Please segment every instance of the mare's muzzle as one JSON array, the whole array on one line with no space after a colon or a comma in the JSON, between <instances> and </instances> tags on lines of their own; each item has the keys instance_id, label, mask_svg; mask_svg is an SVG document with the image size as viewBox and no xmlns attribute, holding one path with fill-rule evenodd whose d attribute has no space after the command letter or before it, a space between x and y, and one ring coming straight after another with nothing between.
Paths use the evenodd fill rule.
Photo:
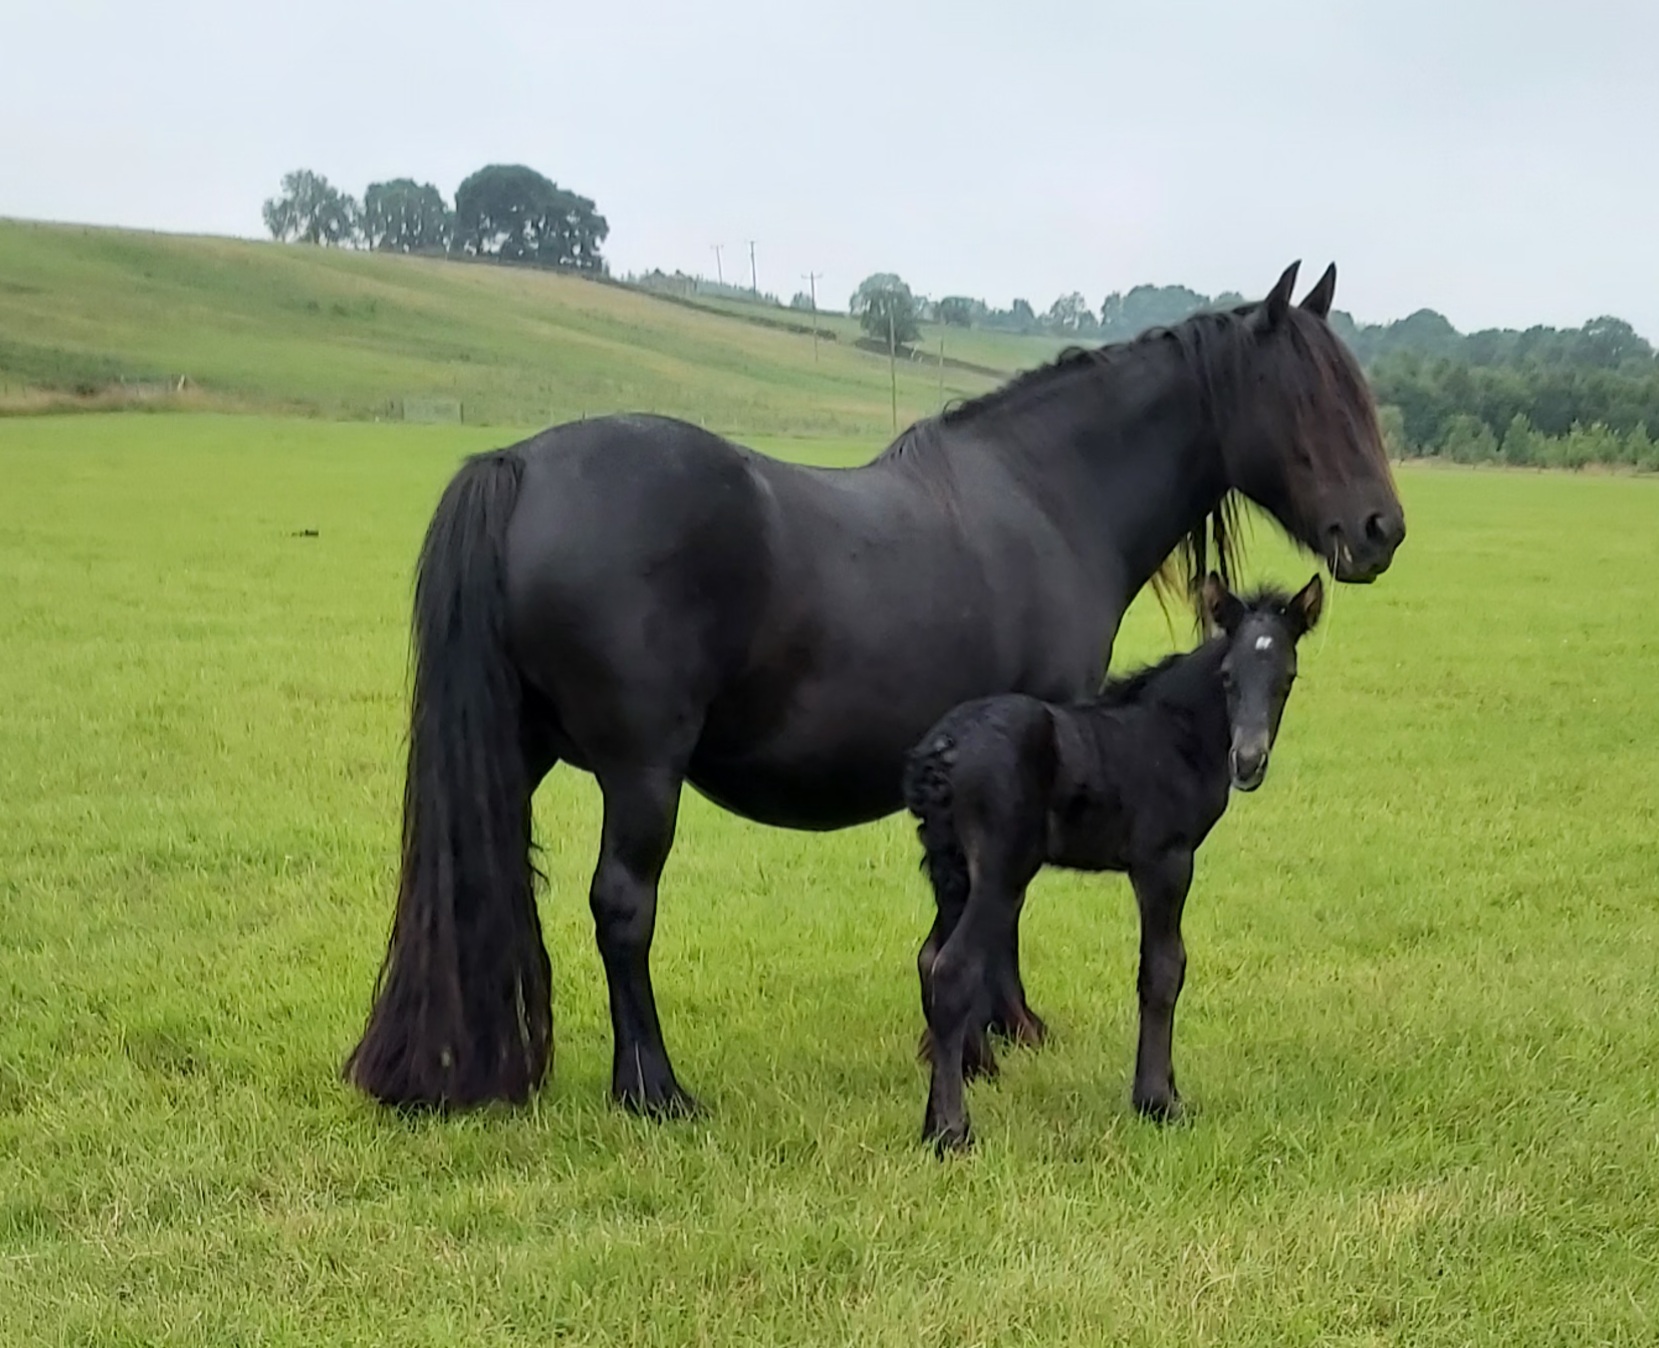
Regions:
<instances>
[{"instance_id":1,"label":"mare's muzzle","mask_svg":"<svg viewBox=\"0 0 1659 1348\"><path fill-rule=\"evenodd\" d=\"M1327 528L1328 552L1327 561L1336 580L1346 583L1368 584L1387 570L1405 537L1406 529L1403 511L1395 504L1383 508L1364 512L1362 517L1346 522L1333 523Z\"/></svg>"}]
</instances>

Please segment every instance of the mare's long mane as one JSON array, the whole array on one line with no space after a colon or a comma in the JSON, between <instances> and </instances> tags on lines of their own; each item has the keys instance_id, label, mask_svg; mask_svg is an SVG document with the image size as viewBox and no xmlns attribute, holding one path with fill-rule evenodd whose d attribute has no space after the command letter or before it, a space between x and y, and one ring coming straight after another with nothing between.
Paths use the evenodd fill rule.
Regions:
<instances>
[{"instance_id":1,"label":"mare's long mane","mask_svg":"<svg viewBox=\"0 0 1659 1348\"><path fill-rule=\"evenodd\" d=\"M903 455L917 445L935 441L944 428L981 424L1019 415L1040 417L1045 403L1081 378L1094 377L1172 346L1197 383L1205 414L1222 442L1226 418L1245 400L1252 380L1263 375L1280 392L1291 417L1283 449L1293 500L1307 500L1319 475L1341 473L1333 448L1342 444L1381 444L1372 400L1356 361L1325 321L1295 306L1286 311L1286 340L1260 343L1250 321L1262 306L1257 302L1222 311L1201 311L1172 326L1152 328L1128 340L1097 347L1068 346L1050 361L1023 372L983 395L949 404L937 415L916 423L890 445L881 458ZM1154 591L1167 616L1171 600L1185 601L1197 614L1198 588L1206 572L1214 568L1230 586L1244 558L1239 528L1242 497L1230 490L1212 511L1192 527L1152 578Z\"/></svg>"}]
</instances>

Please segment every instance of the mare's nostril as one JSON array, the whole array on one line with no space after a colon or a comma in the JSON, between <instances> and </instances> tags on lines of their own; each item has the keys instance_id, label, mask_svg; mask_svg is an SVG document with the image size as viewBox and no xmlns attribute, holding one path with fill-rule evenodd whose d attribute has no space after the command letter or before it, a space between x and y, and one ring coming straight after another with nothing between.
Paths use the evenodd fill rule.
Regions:
<instances>
[{"instance_id":1,"label":"mare's nostril","mask_svg":"<svg viewBox=\"0 0 1659 1348\"><path fill-rule=\"evenodd\" d=\"M1397 547L1405 535L1403 516L1395 515L1382 512L1375 512L1367 518L1365 525L1365 533L1368 540L1374 544Z\"/></svg>"}]
</instances>

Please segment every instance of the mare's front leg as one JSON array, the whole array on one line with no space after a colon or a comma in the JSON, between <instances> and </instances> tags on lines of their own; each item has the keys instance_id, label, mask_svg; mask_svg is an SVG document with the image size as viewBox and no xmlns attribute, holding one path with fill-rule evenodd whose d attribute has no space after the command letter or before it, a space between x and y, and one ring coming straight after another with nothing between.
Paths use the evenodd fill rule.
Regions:
<instances>
[{"instance_id":1,"label":"mare's front leg","mask_svg":"<svg viewBox=\"0 0 1659 1348\"><path fill-rule=\"evenodd\" d=\"M989 1031L1023 1046L1038 1047L1045 1041L1048 1033L1046 1022L1029 1007L1019 968L1019 922L1025 899L1023 889L1016 900L1006 943L1001 949L991 952L987 969L987 988L990 1008Z\"/></svg>"},{"instance_id":2,"label":"mare's front leg","mask_svg":"<svg viewBox=\"0 0 1659 1348\"><path fill-rule=\"evenodd\" d=\"M597 772L604 798L604 816L600 858L591 884L590 899L597 939L607 978L613 1033L612 1096L626 1108L653 1118L694 1114L698 1103L678 1084L662 1038L649 967L659 879L673 842L683 775L666 767L619 766Z\"/></svg>"},{"instance_id":3,"label":"mare's front leg","mask_svg":"<svg viewBox=\"0 0 1659 1348\"><path fill-rule=\"evenodd\" d=\"M1162 855L1148 865L1133 869L1130 876L1140 913L1141 941L1138 986L1140 1017L1139 1041L1132 1096L1134 1107L1144 1115L1160 1121L1174 1121L1181 1113L1172 1064L1173 1015L1184 980L1186 957L1181 934L1182 913L1193 875L1193 855L1184 849Z\"/></svg>"}]
</instances>

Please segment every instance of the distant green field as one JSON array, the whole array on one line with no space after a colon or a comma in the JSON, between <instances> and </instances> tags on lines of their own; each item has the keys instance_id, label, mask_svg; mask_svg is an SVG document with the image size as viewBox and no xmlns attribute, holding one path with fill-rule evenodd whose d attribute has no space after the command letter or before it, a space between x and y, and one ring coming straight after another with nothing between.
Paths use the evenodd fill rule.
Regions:
<instances>
[{"instance_id":1,"label":"distant green field","mask_svg":"<svg viewBox=\"0 0 1659 1348\"><path fill-rule=\"evenodd\" d=\"M1659 643L1650 609L1659 481L1405 470L1411 536L1393 572L1371 590L1340 588L1308 649L1270 781L1226 817L1200 860L1176 1053L1193 1121L1162 1132L1130 1114L1136 929L1123 883L1050 874L1034 890L1025 939L1032 999L1057 1030L1044 1052L1006 1054L1001 1082L973 1090L978 1152L943 1166L917 1144L923 1100L913 959L930 907L903 820L821 837L761 829L690 800L665 884L655 966L669 1042L707 1117L657 1128L608 1108L609 1029L585 900L598 800L586 778L558 774L539 797L559 1041L553 1080L531 1108L442 1121L399 1122L343 1089L336 1068L360 1026L389 916L397 836L409 570L429 509L458 456L510 432L161 415L0 421L0 1226L0 1340L6 1343L985 1344L1647 1344L1659 1313L1659 1023L1652 992L1659 955ZM1168 645L1155 610L1132 615L1126 658ZM1263 534L1258 563L1290 580L1308 572ZM822 462L855 462L868 444L806 446Z\"/></svg>"},{"instance_id":2,"label":"distant green field","mask_svg":"<svg viewBox=\"0 0 1659 1348\"><path fill-rule=\"evenodd\" d=\"M893 410L888 362L845 341L812 343L812 339L587 280L537 271L272 244L0 220L0 407L38 403L37 389L102 390L112 385L174 387L182 377L193 398L214 406L364 419L396 417L404 399L459 399L465 420L480 424L538 425L616 410L663 411L733 433L892 436ZM983 392L998 379L968 371L919 362L899 366L899 425L936 411L941 400ZM950 333L946 355L1010 372L1049 359L1059 344L1042 339ZM757 306L729 305L736 316Z\"/></svg>"}]
</instances>

